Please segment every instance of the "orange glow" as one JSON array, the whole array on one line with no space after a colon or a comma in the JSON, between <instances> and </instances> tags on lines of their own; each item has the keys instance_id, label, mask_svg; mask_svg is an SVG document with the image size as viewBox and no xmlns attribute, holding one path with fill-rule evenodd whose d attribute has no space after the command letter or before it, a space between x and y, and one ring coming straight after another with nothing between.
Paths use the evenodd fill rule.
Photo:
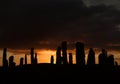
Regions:
<instances>
[{"instance_id":1,"label":"orange glow","mask_svg":"<svg viewBox=\"0 0 120 84\"><path fill-rule=\"evenodd\" d=\"M37 50L38 58L38 63L50 63L50 60L52 54L54 57L54 64L56 60L56 51L54 50L39 50L38 52Z\"/></svg>"},{"instance_id":2,"label":"orange glow","mask_svg":"<svg viewBox=\"0 0 120 84\"><path fill-rule=\"evenodd\" d=\"M53 54L54 58L54 63L56 63L56 50L35 50L35 52L36 52L38 56L37 55L38 63L50 63L50 59ZM20 61L20 58L23 57L24 59L25 55L25 51L24 53L7 52L7 58L8 60L10 56L13 55L14 57L14 62L17 64L15 65L19 65ZM120 53L117 51L112 51L114 50L110 51L109 50L108 55L113 54L115 59L115 61L117 61L120 66ZM76 49L72 50L67 50L67 53L69 53L67 54L72 53L73 57L73 63L75 64L76 63L75 50ZM98 57L100 53L101 52L95 51L96 55L95 53L95 59L97 65L98 63ZM2 64L2 57L3 51L0 50L0 67ZM30 55L31 54L27 55L27 63L30 64L31 63L30 60L31 62L30 56ZM85 51L86 55L85 54L85 59L87 62L88 51L90 50L86 49ZM68 56L70 55L66 55ZM69 63L69 60L68 61Z\"/></svg>"}]
</instances>

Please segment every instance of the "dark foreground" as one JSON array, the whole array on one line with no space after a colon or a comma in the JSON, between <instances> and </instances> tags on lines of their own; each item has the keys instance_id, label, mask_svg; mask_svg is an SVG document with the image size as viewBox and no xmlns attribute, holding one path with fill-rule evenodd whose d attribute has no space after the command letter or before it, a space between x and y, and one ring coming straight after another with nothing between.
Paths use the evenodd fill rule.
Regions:
<instances>
[{"instance_id":1,"label":"dark foreground","mask_svg":"<svg viewBox=\"0 0 120 84\"><path fill-rule=\"evenodd\" d=\"M97 66L97 65L93 67L89 67L85 66L86 67L81 67L78 65L57 65L45 64L41 64L39 65L33 65L35 66L28 65L20 67L20 66L14 68L10 68L6 70L6 69L1 68L0 71L0 84L106 84L110 83L115 84L120 84L120 68L119 66L115 67L101 67Z\"/></svg>"}]
</instances>

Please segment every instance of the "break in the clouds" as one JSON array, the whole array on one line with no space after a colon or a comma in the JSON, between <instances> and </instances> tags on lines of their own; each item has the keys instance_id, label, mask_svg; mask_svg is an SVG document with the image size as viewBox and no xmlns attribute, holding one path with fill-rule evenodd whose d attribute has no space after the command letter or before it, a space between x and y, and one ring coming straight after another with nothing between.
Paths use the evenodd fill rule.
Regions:
<instances>
[{"instance_id":1,"label":"break in the clouds","mask_svg":"<svg viewBox=\"0 0 120 84\"><path fill-rule=\"evenodd\" d=\"M120 10L120 6L119 3L120 5L120 0L82 0L88 5L86 6L97 5L104 4L110 6L111 5Z\"/></svg>"},{"instance_id":2,"label":"break in the clouds","mask_svg":"<svg viewBox=\"0 0 120 84\"><path fill-rule=\"evenodd\" d=\"M73 42L80 41L84 42L87 47L104 48L116 49L116 50L120 49L119 43L120 41L120 33L119 29L120 21L120 11L116 8L115 7L104 4L92 6L86 6L87 4L80 0L16 0L11 0L13 1L9 1L9 3L7 7L3 7L1 11L0 18L0 46L1 48L5 47L12 48L27 48L34 47L39 48L56 49L57 46L64 40L68 41L69 43ZM114 46L114 45L118 45L119 46Z\"/></svg>"}]
</instances>

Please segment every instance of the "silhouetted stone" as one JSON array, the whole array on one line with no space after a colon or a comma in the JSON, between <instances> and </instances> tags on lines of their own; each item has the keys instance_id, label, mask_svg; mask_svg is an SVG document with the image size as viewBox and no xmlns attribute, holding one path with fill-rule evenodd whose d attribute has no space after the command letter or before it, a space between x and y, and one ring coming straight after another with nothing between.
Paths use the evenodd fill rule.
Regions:
<instances>
[{"instance_id":1,"label":"silhouetted stone","mask_svg":"<svg viewBox=\"0 0 120 84\"><path fill-rule=\"evenodd\" d=\"M73 64L73 60L72 53L69 53L69 64Z\"/></svg>"},{"instance_id":2,"label":"silhouetted stone","mask_svg":"<svg viewBox=\"0 0 120 84\"><path fill-rule=\"evenodd\" d=\"M19 82L20 84L24 83L28 84L26 83L37 83L41 81L41 83L43 82L46 84L49 80L49 84L50 83L56 84L56 82L53 82L53 79L58 80L57 84L61 84L63 83L67 84L71 83L76 84L83 84L81 83L88 84L86 83L90 80L93 80L89 82L92 84L96 84L96 80L98 84L107 83L111 83L115 84L119 83L120 73L120 66L115 61L115 67L106 67L108 66L102 67L96 64L95 67L88 67L86 66L82 68L81 69L80 64L82 67L85 63L83 59L85 59L84 52L84 48L83 44L79 43L78 43L76 47L76 56L77 54L79 59L78 60L78 64L72 64L72 58L72 53L69 53L69 64L71 64L72 65L61 65L63 64L59 65L54 65L54 58L55 57L51 56L50 61L50 63L41 63L36 65L32 65L32 67L31 68L31 64L25 65L27 66L15 66L14 59L14 57L12 56L9 57L9 67L7 70L1 69L4 67L0 67L0 83L3 84L8 84L10 83L15 84ZM99 58L100 65L104 65L103 66L107 64L109 66L114 66L114 57L115 56L111 55L107 57L107 52L104 50L102 50L102 52L99 57L100 59ZM95 64L94 54L95 56L95 54L92 48L91 48L89 52L88 57L87 64L91 66ZM57 52L55 53L59 55L58 59L61 56L61 58L59 59L64 60L64 56L63 58L61 55L61 50L62 49L58 48ZM37 52L34 59L34 53L33 55L34 60L33 64L37 62L34 61L37 59ZM20 61L21 63L19 64L23 65L23 58L21 58ZM27 55L25 55L26 61L27 59ZM34 52L34 50L32 50L33 54ZM4 54L5 56L7 55L5 54ZM27 60L26 63L27 64ZM63 62L65 61L61 61Z\"/></svg>"},{"instance_id":3,"label":"silhouetted stone","mask_svg":"<svg viewBox=\"0 0 120 84\"><path fill-rule=\"evenodd\" d=\"M38 64L37 57L37 53L35 53L35 57L34 62L36 64Z\"/></svg>"},{"instance_id":4,"label":"silhouetted stone","mask_svg":"<svg viewBox=\"0 0 120 84\"><path fill-rule=\"evenodd\" d=\"M63 64L68 64L67 59L67 42L65 41L61 43L63 44L61 45L62 49L63 62Z\"/></svg>"},{"instance_id":5,"label":"silhouetted stone","mask_svg":"<svg viewBox=\"0 0 120 84\"><path fill-rule=\"evenodd\" d=\"M84 48L84 44L80 42L77 42L76 45L76 64L80 64L78 65L83 66L85 65L85 55Z\"/></svg>"},{"instance_id":6,"label":"silhouetted stone","mask_svg":"<svg viewBox=\"0 0 120 84\"><path fill-rule=\"evenodd\" d=\"M27 55L25 53L25 65L27 65Z\"/></svg>"},{"instance_id":7,"label":"silhouetted stone","mask_svg":"<svg viewBox=\"0 0 120 84\"><path fill-rule=\"evenodd\" d=\"M54 64L54 56L51 56L51 64Z\"/></svg>"},{"instance_id":8,"label":"silhouetted stone","mask_svg":"<svg viewBox=\"0 0 120 84\"><path fill-rule=\"evenodd\" d=\"M7 54L7 50L8 49L4 48L3 53L3 60L2 58L3 67L6 68L8 67Z\"/></svg>"},{"instance_id":9,"label":"silhouetted stone","mask_svg":"<svg viewBox=\"0 0 120 84\"><path fill-rule=\"evenodd\" d=\"M20 66L23 66L24 63L23 62L24 58L20 58Z\"/></svg>"},{"instance_id":10,"label":"silhouetted stone","mask_svg":"<svg viewBox=\"0 0 120 84\"><path fill-rule=\"evenodd\" d=\"M31 64L34 64L34 48L31 48Z\"/></svg>"},{"instance_id":11,"label":"silhouetted stone","mask_svg":"<svg viewBox=\"0 0 120 84\"><path fill-rule=\"evenodd\" d=\"M111 67L115 66L114 65L114 55L111 55L107 57L107 65Z\"/></svg>"},{"instance_id":12,"label":"silhouetted stone","mask_svg":"<svg viewBox=\"0 0 120 84\"><path fill-rule=\"evenodd\" d=\"M118 66L118 63L119 62L115 61L115 66Z\"/></svg>"},{"instance_id":13,"label":"silhouetted stone","mask_svg":"<svg viewBox=\"0 0 120 84\"><path fill-rule=\"evenodd\" d=\"M61 64L61 60L62 62L61 57L61 47L58 47L56 53L56 64Z\"/></svg>"},{"instance_id":14,"label":"silhouetted stone","mask_svg":"<svg viewBox=\"0 0 120 84\"><path fill-rule=\"evenodd\" d=\"M107 64L107 51L104 49L102 49L102 52L99 56L99 65L102 66L106 66Z\"/></svg>"},{"instance_id":15,"label":"silhouetted stone","mask_svg":"<svg viewBox=\"0 0 120 84\"><path fill-rule=\"evenodd\" d=\"M87 61L87 65L90 66L94 66L95 64L95 53L92 48L90 48Z\"/></svg>"},{"instance_id":16,"label":"silhouetted stone","mask_svg":"<svg viewBox=\"0 0 120 84\"><path fill-rule=\"evenodd\" d=\"M14 56L10 56L9 59L9 66L10 68L14 68L15 67Z\"/></svg>"}]
</instances>

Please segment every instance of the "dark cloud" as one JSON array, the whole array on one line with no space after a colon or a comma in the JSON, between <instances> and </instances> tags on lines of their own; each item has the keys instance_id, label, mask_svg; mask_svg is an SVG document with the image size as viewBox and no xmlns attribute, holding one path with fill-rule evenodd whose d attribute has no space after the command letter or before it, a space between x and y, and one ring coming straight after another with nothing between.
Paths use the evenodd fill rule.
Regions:
<instances>
[{"instance_id":1,"label":"dark cloud","mask_svg":"<svg viewBox=\"0 0 120 84\"><path fill-rule=\"evenodd\" d=\"M120 11L111 6L101 5L94 6L88 7L80 0L43 0L45 1L37 0L18 0L15 2L14 0L12 1L14 2L10 1L9 2L8 8L3 8L4 10L3 9L1 13L0 26L0 40L1 48L3 47L16 48L28 48L32 47L41 48L49 48L56 49L57 46L64 40L68 40L70 45L77 41L81 41L84 42L87 47L91 47L100 48L104 47L108 48L115 49L115 48L107 44L119 44L120 40L119 38L120 34L120 31L118 31L118 28L120 24ZM116 49L120 49L117 45Z\"/></svg>"}]
</instances>

